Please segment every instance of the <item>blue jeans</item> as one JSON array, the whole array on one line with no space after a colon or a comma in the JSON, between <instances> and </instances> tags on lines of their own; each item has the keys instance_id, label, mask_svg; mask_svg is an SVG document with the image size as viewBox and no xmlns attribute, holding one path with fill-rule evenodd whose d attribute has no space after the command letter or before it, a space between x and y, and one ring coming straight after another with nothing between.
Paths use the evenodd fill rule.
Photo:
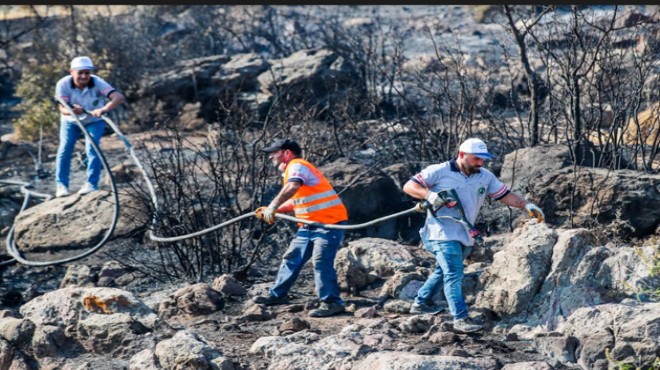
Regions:
<instances>
[{"instance_id":1,"label":"blue jeans","mask_svg":"<svg viewBox=\"0 0 660 370\"><path fill-rule=\"evenodd\" d=\"M455 319L463 318L468 316L467 307L462 295L463 265L463 252L461 243L457 241L447 241L423 240L424 246L427 251L433 253L438 263L436 268L419 290L414 301L419 304L431 304L431 299L442 283L444 287L444 293L451 313Z\"/></svg>"},{"instance_id":2,"label":"blue jeans","mask_svg":"<svg viewBox=\"0 0 660 370\"><path fill-rule=\"evenodd\" d=\"M302 226L298 230L296 236L291 242L283 257L274 285L270 290L271 294L277 297L286 296L297 278L305 263L311 258L313 263L315 284L319 299L323 302L330 303L334 302L344 304L340 297L336 271L334 267L334 260L341 242L344 236L344 230L328 229L317 227Z\"/></svg>"},{"instance_id":3,"label":"blue jeans","mask_svg":"<svg viewBox=\"0 0 660 370\"><path fill-rule=\"evenodd\" d=\"M61 120L60 125L60 129L59 146L56 161L56 184L68 187L71 163L71 159L77 139L83 134L81 130L75 122L71 123ZM101 160L87 138L85 141L85 147L87 155L87 181L96 188L98 185L102 168ZM105 122L101 120L90 123L85 126L90 135L96 144L99 144L105 128Z\"/></svg>"}]
</instances>

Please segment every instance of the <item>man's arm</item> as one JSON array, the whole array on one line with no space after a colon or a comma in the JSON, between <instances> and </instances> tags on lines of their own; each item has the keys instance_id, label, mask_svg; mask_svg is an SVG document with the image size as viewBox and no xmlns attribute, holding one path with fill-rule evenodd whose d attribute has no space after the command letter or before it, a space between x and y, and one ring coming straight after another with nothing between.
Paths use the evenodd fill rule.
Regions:
<instances>
[{"instance_id":1,"label":"man's arm","mask_svg":"<svg viewBox=\"0 0 660 370\"><path fill-rule=\"evenodd\" d=\"M302 185L302 183L297 181L288 181L283 187L276 197L272 200L268 207L272 209L277 210L277 212L288 212L292 210L293 202L288 202L298 190Z\"/></svg>"},{"instance_id":2,"label":"man's arm","mask_svg":"<svg viewBox=\"0 0 660 370\"><path fill-rule=\"evenodd\" d=\"M409 180L408 182L404 184L403 191L407 194L414 198L419 199L425 199L425 197L429 191L429 190L413 180Z\"/></svg>"},{"instance_id":3,"label":"man's arm","mask_svg":"<svg viewBox=\"0 0 660 370\"><path fill-rule=\"evenodd\" d=\"M498 200L505 204L512 207L521 209L525 207L528 202L525 199L518 195L512 192L508 192L510 193Z\"/></svg>"},{"instance_id":4,"label":"man's arm","mask_svg":"<svg viewBox=\"0 0 660 370\"><path fill-rule=\"evenodd\" d=\"M94 117L101 117L101 115L106 113L114 109L125 101L124 95L117 91L113 91L115 92L110 93L110 101L100 108L94 110L90 112Z\"/></svg>"},{"instance_id":5,"label":"man's arm","mask_svg":"<svg viewBox=\"0 0 660 370\"><path fill-rule=\"evenodd\" d=\"M535 217L538 222L543 222L545 218L543 211L539 207L532 203L527 201L520 196L512 192L511 192L499 200L502 202L514 208L526 209L530 217Z\"/></svg>"}]
</instances>

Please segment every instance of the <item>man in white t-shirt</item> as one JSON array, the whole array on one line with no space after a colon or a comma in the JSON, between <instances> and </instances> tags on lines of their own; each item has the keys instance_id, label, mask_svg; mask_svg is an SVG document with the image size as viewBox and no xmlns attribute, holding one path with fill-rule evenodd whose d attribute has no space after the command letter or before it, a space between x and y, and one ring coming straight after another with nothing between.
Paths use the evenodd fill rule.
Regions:
<instances>
[{"instance_id":1,"label":"man in white t-shirt","mask_svg":"<svg viewBox=\"0 0 660 370\"><path fill-rule=\"evenodd\" d=\"M475 323L469 318L466 304L462 295L463 265L463 247L472 246L474 241L465 223L456 221L461 216L456 205L456 200L446 196L446 190L454 190L462 207L465 220L473 225L486 196L515 208L525 208L531 216L536 217L540 223L545 216L540 208L514 193L491 172L482 167L485 161L495 157L488 152L485 142L476 138L469 138L459 146L458 157L446 162L429 166L411 178L403 187L404 192L417 199L426 199L433 208L428 210L425 224L420 233L425 249L435 255L438 265L418 292L410 312L416 314L426 313L434 314L443 310L442 306L434 306L431 301L433 295L443 284L445 296L454 319L454 329L466 333L482 330L482 325Z\"/></svg>"},{"instance_id":2,"label":"man in white t-shirt","mask_svg":"<svg viewBox=\"0 0 660 370\"><path fill-rule=\"evenodd\" d=\"M102 115L112 110L124 102L124 96L100 77L92 74L94 67L90 58L86 56L73 58L70 68L70 75L64 77L57 82L55 90L56 95L69 104L96 144L99 144L105 128L105 121L101 119ZM71 160L76 141L82 133L74 118L66 107L58 106L60 113L60 139L56 162L56 197L69 196L69 180ZM77 194L86 194L97 190L102 167L100 157L86 138L85 143L87 158L87 181ZM90 114L85 114L83 110L87 110Z\"/></svg>"}]
</instances>

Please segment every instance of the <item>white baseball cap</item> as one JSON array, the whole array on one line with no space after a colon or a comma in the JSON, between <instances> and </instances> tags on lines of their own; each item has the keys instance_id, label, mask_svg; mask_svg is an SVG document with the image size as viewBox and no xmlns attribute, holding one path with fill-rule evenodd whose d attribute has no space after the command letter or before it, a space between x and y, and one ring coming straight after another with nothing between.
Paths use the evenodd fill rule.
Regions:
<instances>
[{"instance_id":1,"label":"white baseball cap","mask_svg":"<svg viewBox=\"0 0 660 370\"><path fill-rule=\"evenodd\" d=\"M71 64L70 68L76 70L93 70L94 68L92 61L89 57L85 56L75 57L71 62Z\"/></svg>"},{"instance_id":2,"label":"white baseball cap","mask_svg":"<svg viewBox=\"0 0 660 370\"><path fill-rule=\"evenodd\" d=\"M496 158L488 152L485 142L479 139L475 138L469 138L460 145L459 150L461 152L472 154L482 159L486 160Z\"/></svg>"}]
</instances>

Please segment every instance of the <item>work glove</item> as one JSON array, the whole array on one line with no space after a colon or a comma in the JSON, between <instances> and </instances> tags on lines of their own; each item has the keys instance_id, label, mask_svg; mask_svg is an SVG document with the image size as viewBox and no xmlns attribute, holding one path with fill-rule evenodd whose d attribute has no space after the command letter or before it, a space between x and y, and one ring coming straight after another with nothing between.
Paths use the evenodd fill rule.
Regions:
<instances>
[{"instance_id":1,"label":"work glove","mask_svg":"<svg viewBox=\"0 0 660 370\"><path fill-rule=\"evenodd\" d=\"M457 200L452 197L448 195L444 195L440 193L432 192L428 192L424 198L435 208L439 208L445 206L448 208L452 208L457 204Z\"/></svg>"},{"instance_id":2,"label":"work glove","mask_svg":"<svg viewBox=\"0 0 660 370\"><path fill-rule=\"evenodd\" d=\"M527 211L530 217L534 218L535 217L539 223L544 221L545 216L543 212L539 207L532 203L528 203L524 206Z\"/></svg>"},{"instance_id":3,"label":"work glove","mask_svg":"<svg viewBox=\"0 0 660 370\"><path fill-rule=\"evenodd\" d=\"M259 218L264 221L270 225L272 225L275 221L275 215L277 212L277 210L273 208L263 206L258 208L255 212L255 216Z\"/></svg>"}]
</instances>

